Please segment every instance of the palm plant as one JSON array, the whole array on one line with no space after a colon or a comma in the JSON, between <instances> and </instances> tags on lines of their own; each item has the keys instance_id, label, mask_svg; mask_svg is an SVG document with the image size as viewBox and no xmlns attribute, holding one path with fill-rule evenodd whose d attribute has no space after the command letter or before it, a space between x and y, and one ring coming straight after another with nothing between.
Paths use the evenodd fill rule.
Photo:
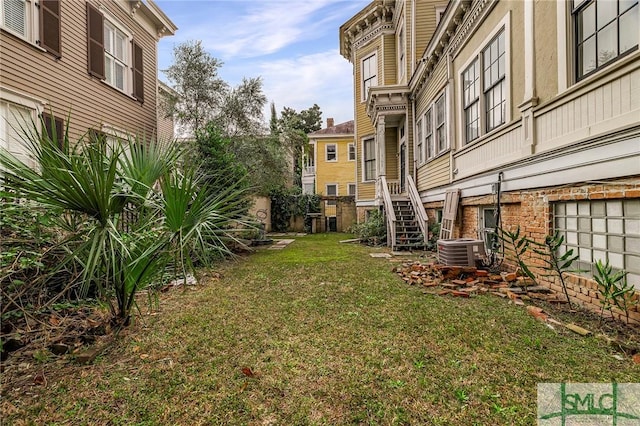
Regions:
<instances>
[{"instance_id":1,"label":"palm plant","mask_svg":"<svg viewBox=\"0 0 640 426\"><path fill-rule=\"evenodd\" d=\"M82 224L62 242L69 255L64 263L75 262L82 267L82 294L92 288L108 302L114 316L123 326L129 322L137 291L146 287L159 277L171 257L179 257L184 272L186 265L193 266L191 256L216 249L221 252L228 252L225 245L238 208L246 194L231 187L217 194L211 195L200 187L195 172L180 173L176 168L181 152L176 142L162 143L135 138L109 141L105 138L92 138L88 132L75 144L70 143L68 119L63 141L39 132L37 123L21 128L25 146L38 165L36 169L31 169L5 150L0 148L0 164L3 168L4 186L45 207L63 210L62 217L80 219ZM134 210L136 214L129 218L124 214L126 209ZM122 224L129 220L126 233Z\"/></svg>"}]
</instances>

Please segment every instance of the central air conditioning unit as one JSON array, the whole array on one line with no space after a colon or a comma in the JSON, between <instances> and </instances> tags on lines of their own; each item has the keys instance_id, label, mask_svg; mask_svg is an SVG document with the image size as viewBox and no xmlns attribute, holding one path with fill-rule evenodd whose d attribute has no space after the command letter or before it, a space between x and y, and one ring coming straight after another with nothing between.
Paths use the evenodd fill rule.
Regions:
<instances>
[{"instance_id":1,"label":"central air conditioning unit","mask_svg":"<svg viewBox=\"0 0 640 426\"><path fill-rule=\"evenodd\" d=\"M484 241L481 240L461 238L463 239L441 239L437 241L439 263L448 266L476 266L476 261L485 257Z\"/></svg>"}]
</instances>

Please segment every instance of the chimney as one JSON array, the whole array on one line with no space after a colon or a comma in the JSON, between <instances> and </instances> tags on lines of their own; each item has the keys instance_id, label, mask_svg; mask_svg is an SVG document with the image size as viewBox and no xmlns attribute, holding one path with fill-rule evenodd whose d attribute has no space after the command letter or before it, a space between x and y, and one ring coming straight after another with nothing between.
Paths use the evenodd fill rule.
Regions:
<instances>
[{"instance_id":1,"label":"chimney","mask_svg":"<svg viewBox=\"0 0 640 426\"><path fill-rule=\"evenodd\" d=\"M327 118L327 128L333 127L334 125L334 118Z\"/></svg>"}]
</instances>

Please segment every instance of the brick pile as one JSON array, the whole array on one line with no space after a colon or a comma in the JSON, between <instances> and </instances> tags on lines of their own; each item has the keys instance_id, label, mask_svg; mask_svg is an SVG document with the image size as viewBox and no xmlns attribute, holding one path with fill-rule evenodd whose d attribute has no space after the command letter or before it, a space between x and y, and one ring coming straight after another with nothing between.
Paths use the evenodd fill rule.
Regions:
<instances>
[{"instance_id":1,"label":"brick pile","mask_svg":"<svg viewBox=\"0 0 640 426\"><path fill-rule=\"evenodd\" d=\"M418 285L428 288L435 288L424 292L443 296L448 295L467 298L480 293L488 293L503 298L508 298L518 305L524 305L523 301L533 299L542 300L552 303L566 303L566 299L558 293L544 286L537 286L530 279L520 276L514 272L505 272L498 274L493 274L486 270L473 267L449 266L433 263L423 264L414 260L395 267L392 272L397 273L403 281L410 285Z\"/></svg>"}]
</instances>

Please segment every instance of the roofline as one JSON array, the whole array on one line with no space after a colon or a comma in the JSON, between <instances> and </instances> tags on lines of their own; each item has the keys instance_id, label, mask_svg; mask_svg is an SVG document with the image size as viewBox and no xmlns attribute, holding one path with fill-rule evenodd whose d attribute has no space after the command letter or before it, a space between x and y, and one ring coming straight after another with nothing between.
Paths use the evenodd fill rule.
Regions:
<instances>
[{"instance_id":1,"label":"roofline","mask_svg":"<svg viewBox=\"0 0 640 426\"><path fill-rule=\"evenodd\" d=\"M153 22L156 26L158 39L166 36L174 36L178 28L167 16L153 0L138 0L132 2L136 7L143 11Z\"/></svg>"},{"instance_id":2,"label":"roofline","mask_svg":"<svg viewBox=\"0 0 640 426\"><path fill-rule=\"evenodd\" d=\"M338 138L349 138L349 137L353 138L355 137L355 133L350 133L346 134L329 134L311 135L313 134L308 135L310 140L313 139L317 139Z\"/></svg>"}]
</instances>

